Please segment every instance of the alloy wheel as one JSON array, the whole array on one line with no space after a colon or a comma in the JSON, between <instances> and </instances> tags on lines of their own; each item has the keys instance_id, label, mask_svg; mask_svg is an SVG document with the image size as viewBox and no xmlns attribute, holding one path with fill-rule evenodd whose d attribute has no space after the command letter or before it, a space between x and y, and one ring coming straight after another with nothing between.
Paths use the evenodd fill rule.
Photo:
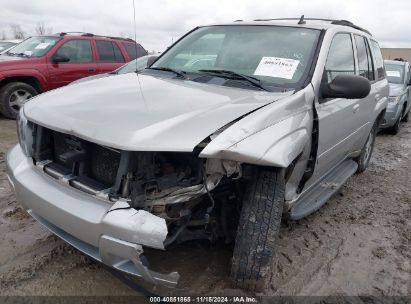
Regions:
<instances>
[{"instance_id":1,"label":"alloy wheel","mask_svg":"<svg viewBox=\"0 0 411 304\"><path fill-rule=\"evenodd\" d=\"M19 110L27 101L29 99L32 97L32 94L26 90L22 89L15 90L17 91L12 92L9 98L9 104L11 109L13 109L13 111L18 112Z\"/></svg>"}]
</instances>

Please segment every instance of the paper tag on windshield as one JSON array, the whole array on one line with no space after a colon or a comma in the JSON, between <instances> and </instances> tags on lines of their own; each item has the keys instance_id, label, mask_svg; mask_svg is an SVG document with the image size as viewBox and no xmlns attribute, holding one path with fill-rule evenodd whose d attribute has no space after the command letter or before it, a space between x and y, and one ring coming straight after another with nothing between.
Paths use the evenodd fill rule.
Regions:
<instances>
[{"instance_id":1,"label":"paper tag on windshield","mask_svg":"<svg viewBox=\"0 0 411 304\"><path fill-rule=\"evenodd\" d=\"M51 44L49 43L42 43L38 44L35 48L36 49L45 49Z\"/></svg>"},{"instance_id":2,"label":"paper tag on windshield","mask_svg":"<svg viewBox=\"0 0 411 304\"><path fill-rule=\"evenodd\" d=\"M298 60L284 58L274 57L263 57L261 60L254 73L254 75L263 76L275 77L277 78L292 79L300 61Z\"/></svg>"},{"instance_id":3,"label":"paper tag on windshield","mask_svg":"<svg viewBox=\"0 0 411 304\"><path fill-rule=\"evenodd\" d=\"M22 54L29 56L31 56L32 55L32 51L26 51Z\"/></svg>"},{"instance_id":4,"label":"paper tag on windshield","mask_svg":"<svg viewBox=\"0 0 411 304\"><path fill-rule=\"evenodd\" d=\"M387 76L392 77L396 77L400 78L401 76L400 72L398 71L388 71L387 69L386 74L387 72Z\"/></svg>"}]
</instances>

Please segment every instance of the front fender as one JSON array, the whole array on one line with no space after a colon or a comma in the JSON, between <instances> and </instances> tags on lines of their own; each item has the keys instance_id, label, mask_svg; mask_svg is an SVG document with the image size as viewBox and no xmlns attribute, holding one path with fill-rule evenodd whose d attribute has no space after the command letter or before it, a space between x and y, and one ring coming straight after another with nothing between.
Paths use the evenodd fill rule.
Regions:
<instances>
[{"instance_id":1,"label":"front fender","mask_svg":"<svg viewBox=\"0 0 411 304\"><path fill-rule=\"evenodd\" d=\"M48 83L46 77L41 73L37 70L33 69L11 69L13 70L2 71L0 74L0 81L15 77L30 77L35 78L38 82L43 92L44 91L48 90Z\"/></svg>"},{"instance_id":2,"label":"front fender","mask_svg":"<svg viewBox=\"0 0 411 304\"><path fill-rule=\"evenodd\" d=\"M307 88L283 100L278 101L255 112L229 127L208 144L200 154L200 157L225 159L232 160L244 163L287 168L296 157L303 152L304 148L311 140L313 121L312 106L313 94L311 90Z\"/></svg>"}]
</instances>

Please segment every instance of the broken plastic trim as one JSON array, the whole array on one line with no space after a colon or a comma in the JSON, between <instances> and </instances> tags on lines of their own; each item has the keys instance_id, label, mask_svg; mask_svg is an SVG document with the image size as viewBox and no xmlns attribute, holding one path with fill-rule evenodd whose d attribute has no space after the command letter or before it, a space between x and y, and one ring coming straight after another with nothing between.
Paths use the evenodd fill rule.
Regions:
<instances>
[{"instance_id":1,"label":"broken plastic trim","mask_svg":"<svg viewBox=\"0 0 411 304\"><path fill-rule=\"evenodd\" d=\"M32 210L28 210L29 214L35 219L56 235L77 249L94 259L120 271L139 277L153 284L161 285L166 287L173 288L177 286L180 276L177 272L172 272L168 274L163 274L150 270L143 262L142 258L143 250L141 245L128 242L119 239L104 235L100 239L99 248L97 248L84 242L69 234L52 224L33 212Z\"/></svg>"}]
</instances>

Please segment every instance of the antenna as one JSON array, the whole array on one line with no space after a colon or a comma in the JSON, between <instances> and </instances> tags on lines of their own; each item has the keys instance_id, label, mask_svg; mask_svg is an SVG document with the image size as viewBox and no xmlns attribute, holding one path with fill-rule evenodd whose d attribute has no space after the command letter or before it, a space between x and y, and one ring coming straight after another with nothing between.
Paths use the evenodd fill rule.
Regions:
<instances>
[{"instance_id":1,"label":"antenna","mask_svg":"<svg viewBox=\"0 0 411 304\"><path fill-rule=\"evenodd\" d=\"M135 61L136 59L136 66L135 71L136 73L138 68L137 60L138 58L138 52L137 41L136 36L137 38L136 31L136 13L135 4L135 0L132 0L133 5L133 9L134 25L134 39L136 55ZM138 77L138 73L137 73L137 77Z\"/></svg>"},{"instance_id":2,"label":"antenna","mask_svg":"<svg viewBox=\"0 0 411 304\"><path fill-rule=\"evenodd\" d=\"M302 15L299 20L298 24L306 24L306 23L304 19L304 15Z\"/></svg>"}]
</instances>

